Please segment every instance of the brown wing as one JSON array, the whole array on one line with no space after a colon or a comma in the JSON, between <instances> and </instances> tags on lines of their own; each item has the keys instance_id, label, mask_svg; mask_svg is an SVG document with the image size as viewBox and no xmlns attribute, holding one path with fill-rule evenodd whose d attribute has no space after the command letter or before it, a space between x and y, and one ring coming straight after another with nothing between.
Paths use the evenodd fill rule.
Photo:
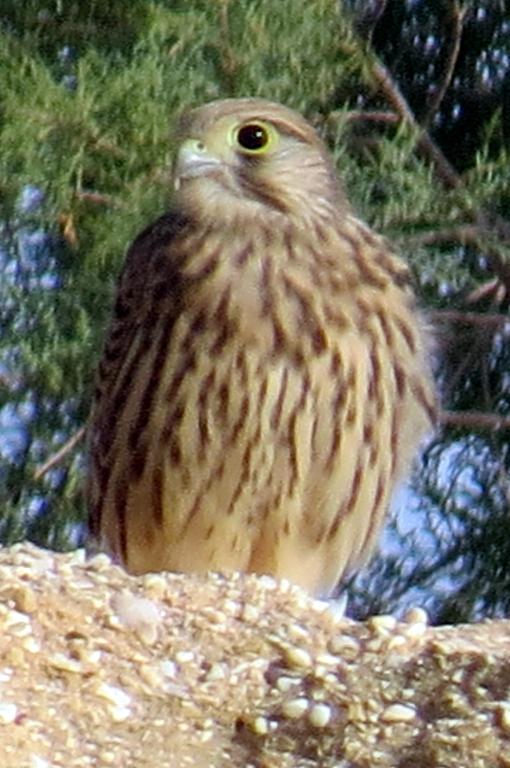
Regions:
<instances>
[{"instance_id":1,"label":"brown wing","mask_svg":"<svg viewBox=\"0 0 510 768\"><path fill-rule=\"evenodd\" d=\"M108 475L109 458L115 431L115 418L126 396L126 390L130 386L137 363L137 355L132 353L133 343L142 328L150 328L157 320L150 315L155 311L153 302L147 300L148 293L153 296L158 287L153 285L155 277L164 273L164 280L160 284L168 295L169 288L175 296L176 310L179 303L180 285L180 258L171 258L172 243L186 230L188 219L178 212L170 211L158 219L138 235L128 250L119 281L112 319L100 362L97 371L93 405L88 430L90 464L88 488L89 527L92 537L96 538L99 532L98 501L104 491L104 478ZM126 362L131 354L130 364L126 367Z\"/></svg>"}]
</instances>

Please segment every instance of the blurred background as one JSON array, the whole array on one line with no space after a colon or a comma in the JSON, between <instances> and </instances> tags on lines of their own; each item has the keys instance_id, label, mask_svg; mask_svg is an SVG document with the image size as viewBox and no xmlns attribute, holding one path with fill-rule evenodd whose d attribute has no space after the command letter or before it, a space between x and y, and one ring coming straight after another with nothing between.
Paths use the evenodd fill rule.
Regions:
<instances>
[{"instance_id":1,"label":"blurred background","mask_svg":"<svg viewBox=\"0 0 510 768\"><path fill-rule=\"evenodd\" d=\"M63 551L83 544L85 534L83 429L90 405L94 371L111 307L115 282L127 244L140 228L161 213L168 203L172 121L186 107L219 97L259 95L283 102L303 112L314 123L330 147L356 211L395 244L414 271L418 293L436 337L436 370L443 406L439 431L424 449L409 483L398 491L377 557L348 585L350 615L361 618L372 612L400 612L417 603L427 608L434 623L452 623L510 614L510 14L504 0L327 0L231 0L80 0L3 0L0 9L0 543L28 540Z\"/></svg>"}]
</instances>

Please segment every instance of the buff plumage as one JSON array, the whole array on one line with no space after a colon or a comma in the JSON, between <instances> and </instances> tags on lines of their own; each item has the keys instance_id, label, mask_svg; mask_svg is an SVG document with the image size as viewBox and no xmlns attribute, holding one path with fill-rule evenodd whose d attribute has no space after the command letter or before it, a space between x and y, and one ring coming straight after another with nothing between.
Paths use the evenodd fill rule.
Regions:
<instances>
[{"instance_id":1,"label":"buff plumage","mask_svg":"<svg viewBox=\"0 0 510 768\"><path fill-rule=\"evenodd\" d=\"M350 210L326 149L314 130L300 115L280 105L256 98L216 101L192 111L181 123L182 142L176 161L173 208L141 233L130 247L120 280L112 324L99 369L89 432L90 460L88 491L91 533L133 573L164 569L180 571L250 571L288 578L316 594L328 594L345 572L359 565L371 552L395 483L407 470L418 443L431 424L435 404L425 338L410 287L407 267Z\"/></svg>"}]
</instances>

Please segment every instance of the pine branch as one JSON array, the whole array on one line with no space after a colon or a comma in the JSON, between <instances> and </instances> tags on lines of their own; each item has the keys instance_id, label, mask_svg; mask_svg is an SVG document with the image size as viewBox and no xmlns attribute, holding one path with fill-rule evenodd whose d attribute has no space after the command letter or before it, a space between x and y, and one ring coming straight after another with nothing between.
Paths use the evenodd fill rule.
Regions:
<instances>
[{"instance_id":1,"label":"pine branch","mask_svg":"<svg viewBox=\"0 0 510 768\"><path fill-rule=\"evenodd\" d=\"M427 131L420 126L413 113L408 103L388 69L378 60L374 57L372 67L372 74L381 91L400 116L402 120L414 130L418 136L417 145L423 156L432 163L438 177L447 188L460 188L463 184L462 179L433 140ZM505 287L506 293L510 296L510 262L497 246L488 245L487 241L498 237L505 241L510 242L510 223L501 217L494 216L481 209L473 211L473 218L480 235L480 239L476 238L476 245L487 255L491 268Z\"/></svg>"}]
</instances>

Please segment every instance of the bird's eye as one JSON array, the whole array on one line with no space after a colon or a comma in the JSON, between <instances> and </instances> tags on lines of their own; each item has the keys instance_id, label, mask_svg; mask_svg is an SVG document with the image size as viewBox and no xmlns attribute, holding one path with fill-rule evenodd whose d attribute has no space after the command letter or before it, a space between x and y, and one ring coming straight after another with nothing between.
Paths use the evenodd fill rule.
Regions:
<instances>
[{"instance_id":1,"label":"bird's eye","mask_svg":"<svg viewBox=\"0 0 510 768\"><path fill-rule=\"evenodd\" d=\"M262 123L252 122L243 125L237 129L236 136L236 141L239 147L247 154L255 154L265 151L271 143L271 133L268 127Z\"/></svg>"}]
</instances>

